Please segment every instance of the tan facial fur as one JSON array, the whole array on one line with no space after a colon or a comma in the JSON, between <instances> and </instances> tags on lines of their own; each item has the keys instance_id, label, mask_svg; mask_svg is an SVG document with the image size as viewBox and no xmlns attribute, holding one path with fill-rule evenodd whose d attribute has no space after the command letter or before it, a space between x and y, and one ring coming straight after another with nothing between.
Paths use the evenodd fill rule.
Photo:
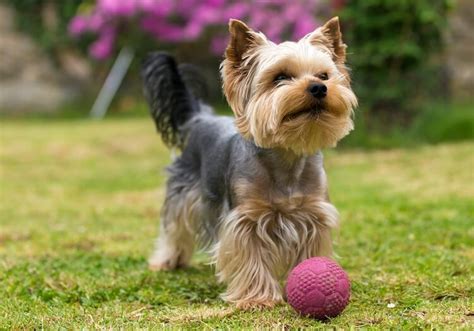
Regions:
<instances>
[{"instance_id":1,"label":"tan facial fur","mask_svg":"<svg viewBox=\"0 0 474 331\"><path fill-rule=\"evenodd\" d=\"M277 45L270 41L262 34L253 31L240 21L232 20L230 24L231 41L226 51L226 57L221 66L224 92L236 116L236 124L240 132L245 138L253 140L256 145L267 148L277 147L289 149L298 154L311 154L321 148L335 146L339 140L349 133L353 127L351 116L358 100L350 88L350 79L344 63L346 46L342 42L338 19L335 18L297 42L285 42ZM327 97L318 101L307 91L310 83L324 83L327 88ZM275 77L283 73L290 78L276 83ZM296 115L299 112L318 108L321 111ZM328 79L321 79L321 74L327 74Z\"/></svg>"}]
</instances>

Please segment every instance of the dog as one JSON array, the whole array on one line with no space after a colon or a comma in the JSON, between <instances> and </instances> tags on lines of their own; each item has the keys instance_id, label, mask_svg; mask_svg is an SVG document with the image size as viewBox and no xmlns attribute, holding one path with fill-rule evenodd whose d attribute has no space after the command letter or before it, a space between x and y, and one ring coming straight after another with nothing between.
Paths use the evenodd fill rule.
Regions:
<instances>
[{"instance_id":1,"label":"dog","mask_svg":"<svg viewBox=\"0 0 474 331\"><path fill-rule=\"evenodd\" d=\"M222 298L240 308L271 307L283 300L282 280L297 263L311 257L333 255L331 230L338 225L338 211L330 202L321 149L332 147L353 129L352 115L358 101L351 87L349 72L345 65L346 47L342 38L337 16L296 42L272 43L264 34L254 31L241 21L232 19L229 23L230 39L220 68L225 96L235 117L216 116L199 95L200 85L192 82L185 65L177 65L174 59L166 53L153 53L145 59L142 69L145 96L158 131L166 144L181 151L170 167L165 201L161 213L160 231L149 265L152 270L168 270L189 265L195 245L210 252L218 280L228 286Z\"/></svg>"}]
</instances>

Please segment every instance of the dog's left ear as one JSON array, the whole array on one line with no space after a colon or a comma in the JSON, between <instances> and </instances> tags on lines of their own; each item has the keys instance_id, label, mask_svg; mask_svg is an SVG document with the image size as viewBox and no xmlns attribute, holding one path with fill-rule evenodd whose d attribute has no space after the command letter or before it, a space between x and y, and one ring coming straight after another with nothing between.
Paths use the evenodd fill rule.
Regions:
<instances>
[{"instance_id":1,"label":"dog's left ear","mask_svg":"<svg viewBox=\"0 0 474 331\"><path fill-rule=\"evenodd\" d=\"M342 39L342 34L340 30L339 17L334 17L327 22L321 27L320 27L308 36L310 43L316 46L324 46L328 48L332 53L334 62L338 64L344 64L346 57L346 49L347 47L344 43Z\"/></svg>"}]
</instances>

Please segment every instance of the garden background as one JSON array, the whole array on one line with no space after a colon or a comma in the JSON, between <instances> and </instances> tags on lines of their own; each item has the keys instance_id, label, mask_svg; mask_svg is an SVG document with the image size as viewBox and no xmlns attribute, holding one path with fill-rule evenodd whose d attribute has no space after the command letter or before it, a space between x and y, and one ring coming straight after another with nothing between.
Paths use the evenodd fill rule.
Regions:
<instances>
[{"instance_id":1,"label":"garden background","mask_svg":"<svg viewBox=\"0 0 474 331\"><path fill-rule=\"evenodd\" d=\"M163 0L3 0L0 9L0 328L159 327L237 328L270 327L440 327L473 328L473 307L474 129L474 2L467 0L300 0L296 1ZM338 262L347 270L352 281L352 302L343 314L325 324L297 316L286 304L264 312L241 312L219 300L223 287L215 281L205 255L198 252L191 269L170 273L151 273L145 265L155 237L170 155L157 136L142 95L139 73L140 62L147 52L159 49L169 51L181 61L196 64L209 80L208 101L222 114L231 114L221 91L218 70L226 40L228 18L240 18L275 41L298 38L337 14L340 18L356 93L361 107L355 113L356 129L333 150L325 151L332 199L341 212L342 226L335 237ZM135 55L103 119L90 118L90 110L119 53L125 49Z\"/></svg>"}]
</instances>

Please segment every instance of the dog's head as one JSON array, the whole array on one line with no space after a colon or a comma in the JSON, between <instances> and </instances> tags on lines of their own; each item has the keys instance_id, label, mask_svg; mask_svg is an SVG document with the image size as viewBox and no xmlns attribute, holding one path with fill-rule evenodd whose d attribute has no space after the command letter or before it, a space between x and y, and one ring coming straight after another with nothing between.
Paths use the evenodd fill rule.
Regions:
<instances>
[{"instance_id":1,"label":"dog's head","mask_svg":"<svg viewBox=\"0 0 474 331\"><path fill-rule=\"evenodd\" d=\"M350 86L350 78L345 64L346 46L342 40L337 16L297 42L285 42L278 44L271 42L261 33L255 32L242 22L237 20L230 20L229 27L231 38L225 53L225 59L221 66L224 93L236 117L236 124L240 132L245 138L253 140L257 146L268 148L278 147L288 149L298 154L310 154L321 148L335 146L339 140L349 133L353 128L352 113L357 104L357 100Z\"/></svg>"}]
</instances>

